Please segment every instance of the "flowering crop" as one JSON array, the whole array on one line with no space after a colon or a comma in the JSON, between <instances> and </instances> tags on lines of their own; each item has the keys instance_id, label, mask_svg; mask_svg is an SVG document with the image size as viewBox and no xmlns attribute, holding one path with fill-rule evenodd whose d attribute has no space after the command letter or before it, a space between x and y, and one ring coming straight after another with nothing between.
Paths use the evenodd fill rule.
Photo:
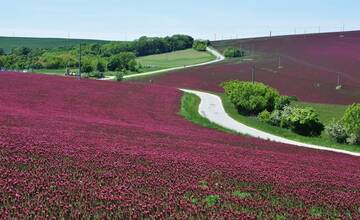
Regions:
<instances>
[{"instance_id":1,"label":"flowering crop","mask_svg":"<svg viewBox=\"0 0 360 220\"><path fill-rule=\"evenodd\" d=\"M143 218L166 219L227 219L282 218L296 219L314 217L360 219L360 159L356 157L295 147L241 136L223 133L195 125L178 115L181 93L175 88L153 85L146 85L79 80L50 76L28 74L0 73L0 218L35 218L39 219L60 218L105 218L139 219Z\"/></svg>"},{"instance_id":2,"label":"flowering crop","mask_svg":"<svg viewBox=\"0 0 360 220\"><path fill-rule=\"evenodd\" d=\"M255 80L266 84L276 88L283 94L297 96L303 101L323 103L344 104L351 104L355 102L360 102L360 80L358 72L360 63L360 47L358 43L360 40L360 31L347 33L341 38L339 33L305 36L294 36L257 39L223 41L213 42L213 46L221 50L229 46L236 47L240 47L249 51L254 50L260 54L254 58L256 62L241 62L237 59L228 61L218 64L194 68L190 70L183 70L161 75L152 80L155 84L167 85L184 88L200 89L220 92L219 83L230 80L251 80L253 75L251 75L253 63L256 65ZM340 77L341 90L336 90L339 75ZM281 68L279 70L279 55Z\"/></svg>"}]
</instances>

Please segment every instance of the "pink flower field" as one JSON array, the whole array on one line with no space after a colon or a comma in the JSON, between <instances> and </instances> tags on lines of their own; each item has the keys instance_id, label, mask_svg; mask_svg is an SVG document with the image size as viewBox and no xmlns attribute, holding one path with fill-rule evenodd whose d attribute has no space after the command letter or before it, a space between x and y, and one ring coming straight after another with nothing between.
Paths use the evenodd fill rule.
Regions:
<instances>
[{"instance_id":1,"label":"pink flower field","mask_svg":"<svg viewBox=\"0 0 360 220\"><path fill-rule=\"evenodd\" d=\"M257 54L252 61L229 60L219 64L194 68L190 70L183 70L156 76L152 81L157 84L177 87L208 90L222 92L218 85L223 81L237 79L250 81L252 65L255 64L256 68L255 80L272 86L278 89L281 93L299 97L302 101L322 103L339 104L351 104L355 102L360 102L360 74L359 70L360 60L360 31L354 32L290 36L267 38L260 38L240 40L218 41L212 43L216 49L222 50L228 47L236 47L246 49L248 52L253 51ZM340 82L342 86L342 90L336 90L339 72L340 74ZM278 70L279 56L281 57L281 64L282 68ZM147 82L147 78L140 80Z\"/></svg>"},{"instance_id":2,"label":"pink flower field","mask_svg":"<svg viewBox=\"0 0 360 220\"><path fill-rule=\"evenodd\" d=\"M174 87L150 84L121 83L73 79L53 76L13 73L0 73L0 219L22 219L26 218L43 219L110 219L114 218L127 219L279 219L329 218L360 219L360 158L328 152L317 151L230 134L200 127L189 122L178 114L182 93ZM325 91L308 99L330 101L324 99ZM223 68L233 68L234 64L226 64ZM347 96L341 93L334 101ZM199 87L207 88L203 81ZM210 67L201 67L208 70L211 77ZM288 93L299 92L296 88ZM214 71L221 66L214 65ZM183 86L191 85L183 81ZM195 77L192 85L198 82Z\"/></svg>"}]
</instances>

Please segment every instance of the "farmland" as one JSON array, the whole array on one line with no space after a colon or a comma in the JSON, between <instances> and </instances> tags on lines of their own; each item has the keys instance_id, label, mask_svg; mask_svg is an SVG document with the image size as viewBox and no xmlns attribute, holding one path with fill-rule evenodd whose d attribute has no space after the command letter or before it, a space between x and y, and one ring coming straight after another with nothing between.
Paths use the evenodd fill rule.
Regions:
<instances>
[{"instance_id":1,"label":"farmland","mask_svg":"<svg viewBox=\"0 0 360 220\"><path fill-rule=\"evenodd\" d=\"M95 43L104 44L108 41L96 40L75 39L55 38L37 38L15 37L0 37L0 48L3 48L6 52L10 52L12 48L26 47L31 48L46 48L51 49L49 48L66 47L70 47L79 45L81 43L90 43L88 44Z\"/></svg>"},{"instance_id":2,"label":"farmland","mask_svg":"<svg viewBox=\"0 0 360 220\"><path fill-rule=\"evenodd\" d=\"M51 218L130 218L134 219L147 217L160 218L305 218L310 216L327 218L344 217L359 218L360 196L360 158L328 152L322 152L235 135L201 127L185 120L178 114L182 93L175 88L157 85L105 82L39 75L12 73L0 73L0 80L0 172L0 218L22 218L26 217Z\"/></svg>"},{"instance_id":3,"label":"farmland","mask_svg":"<svg viewBox=\"0 0 360 220\"><path fill-rule=\"evenodd\" d=\"M218 84L224 81L235 79L251 81L251 70L254 64L256 68L255 75L255 80L262 82L278 89L282 94L299 97L301 101L332 104L350 104L360 101L360 81L358 70L360 48L357 43L360 39L360 31L353 32L307 35L303 35L268 38L260 38L240 40L222 41L211 42L214 47L221 50L229 46L233 46L242 48L253 54L254 59L241 61L240 59L232 59L219 64L195 68L188 70L177 71L170 74L153 78L153 82L158 84L186 88L199 89L218 92L222 91ZM336 91L339 73L342 89ZM278 68L279 60L281 56L281 69Z\"/></svg>"},{"instance_id":4,"label":"farmland","mask_svg":"<svg viewBox=\"0 0 360 220\"><path fill-rule=\"evenodd\" d=\"M147 56L137 58L137 62L141 64L144 68L141 70L144 72L154 71L162 69L166 69L174 67L179 67L184 66L201 63L204 63L213 59L212 55L206 52L200 52L193 49L186 49L188 50L183 50L164 54Z\"/></svg>"}]
</instances>

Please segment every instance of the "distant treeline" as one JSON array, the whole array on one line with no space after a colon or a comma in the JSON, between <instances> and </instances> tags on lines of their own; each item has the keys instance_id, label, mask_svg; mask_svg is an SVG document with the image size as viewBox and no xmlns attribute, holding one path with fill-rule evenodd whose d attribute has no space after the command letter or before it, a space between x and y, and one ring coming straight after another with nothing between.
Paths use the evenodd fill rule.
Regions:
<instances>
[{"instance_id":1,"label":"distant treeline","mask_svg":"<svg viewBox=\"0 0 360 220\"><path fill-rule=\"evenodd\" d=\"M82 45L82 67L84 72L100 71L104 71L108 70L112 71L123 70L135 71L137 65L134 61L136 57L169 52L191 48L195 39L186 35L173 35L175 36L161 38L159 37L142 37L137 40L129 42L112 42L104 44L96 43ZM0 68L23 70L24 69L51 69L74 68L79 67L79 46L72 46L70 47L62 47L45 49L41 48L29 48L27 47L13 48L9 54L0 48Z\"/></svg>"}]
</instances>

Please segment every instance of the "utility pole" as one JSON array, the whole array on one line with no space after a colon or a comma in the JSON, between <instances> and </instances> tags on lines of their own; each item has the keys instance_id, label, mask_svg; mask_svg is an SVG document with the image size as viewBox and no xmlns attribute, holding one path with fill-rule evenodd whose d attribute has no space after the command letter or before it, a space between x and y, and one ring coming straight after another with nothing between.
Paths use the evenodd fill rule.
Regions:
<instances>
[{"instance_id":1,"label":"utility pole","mask_svg":"<svg viewBox=\"0 0 360 220\"><path fill-rule=\"evenodd\" d=\"M282 68L281 63L281 56L279 54L278 61L278 69L281 69Z\"/></svg>"},{"instance_id":2,"label":"utility pole","mask_svg":"<svg viewBox=\"0 0 360 220\"><path fill-rule=\"evenodd\" d=\"M77 78L80 79L81 79L81 69L82 55L82 45L80 42L79 49L79 68L78 72L79 70Z\"/></svg>"},{"instance_id":3,"label":"utility pole","mask_svg":"<svg viewBox=\"0 0 360 220\"><path fill-rule=\"evenodd\" d=\"M321 33L321 26L319 26L318 29L318 33Z\"/></svg>"},{"instance_id":4,"label":"utility pole","mask_svg":"<svg viewBox=\"0 0 360 220\"><path fill-rule=\"evenodd\" d=\"M253 64L252 69L252 83L255 83L255 67L256 69L255 64Z\"/></svg>"},{"instance_id":5,"label":"utility pole","mask_svg":"<svg viewBox=\"0 0 360 220\"><path fill-rule=\"evenodd\" d=\"M270 39L272 36L272 31L270 31Z\"/></svg>"},{"instance_id":6,"label":"utility pole","mask_svg":"<svg viewBox=\"0 0 360 220\"><path fill-rule=\"evenodd\" d=\"M337 86L341 86L341 73L338 73L337 82Z\"/></svg>"}]
</instances>

